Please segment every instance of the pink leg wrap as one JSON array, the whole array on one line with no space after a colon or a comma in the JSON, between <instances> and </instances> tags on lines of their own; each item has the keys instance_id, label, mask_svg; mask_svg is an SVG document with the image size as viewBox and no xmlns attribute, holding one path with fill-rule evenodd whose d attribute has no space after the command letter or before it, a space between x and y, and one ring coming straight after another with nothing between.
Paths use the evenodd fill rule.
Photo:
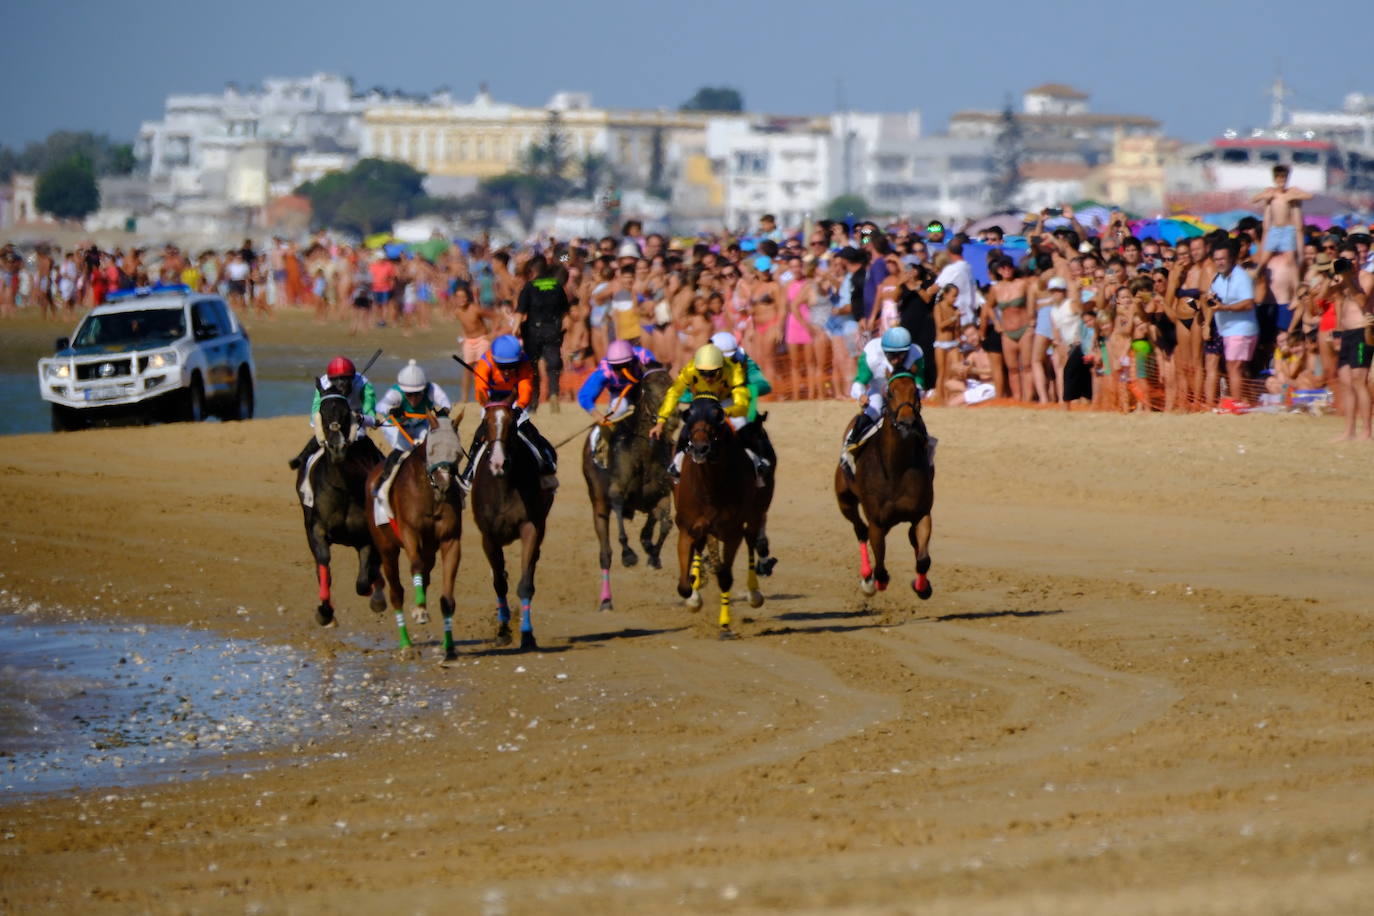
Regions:
<instances>
[{"instance_id":1,"label":"pink leg wrap","mask_svg":"<svg viewBox=\"0 0 1374 916\"><path fill-rule=\"evenodd\" d=\"M323 564L318 564L317 567L320 589L319 593L321 602L329 602L330 598L330 571L328 566Z\"/></svg>"},{"instance_id":2,"label":"pink leg wrap","mask_svg":"<svg viewBox=\"0 0 1374 916\"><path fill-rule=\"evenodd\" d=\"M610 571L604 568L601 572L602 576L601 592L600 601L608 601L612 599L610 580Z\"/></svg>"},{"instance_id":3,"label":"pink leg wrap","mask_svg":"<svg viewBox=\"0 0 1374 916\"><path fill-rule=\"evenodd\" d=\"M859 546L861 558L860 570L862 579L871 579L873 572L869 556L869 546L867 542L861 542Z\"/></svg>"}]
</instances>

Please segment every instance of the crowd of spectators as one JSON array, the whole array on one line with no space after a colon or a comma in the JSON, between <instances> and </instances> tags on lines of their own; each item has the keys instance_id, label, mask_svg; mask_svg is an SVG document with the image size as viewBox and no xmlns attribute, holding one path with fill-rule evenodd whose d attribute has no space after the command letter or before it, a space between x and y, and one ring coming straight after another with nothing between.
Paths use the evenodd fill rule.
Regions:
<instances>
[{"instance_id":1,"label":"crowd of spectators","mask_svg":"<svg viewBox=\"0 0 1374 916\"><path fill-rule=\"evenodd\" d=\"M804 228L783 229L769 216L748 232L675 239L628 221L619 235L494 245L487 239L367 248L338 242L322 231L303 243L285 240L192 254L173 247L103 251L91 244L60 253L41 245L24 254L9 245L0 251L0 315L27 305L53 315L99 302L112 291L161 283L219 292L238 310L268 317L284 306L313 310L321 321L421 331L439 315L458 323L463 354L471 362L501 333L522 334L550 389L566 398L617 338L648 348L665 364L680 365L717 330L732 331L784 399L845 398L863 344L896 324L907 328L923 351L926 400L942 405L991 401L1143 411L1309 409L1335 401L1368 431L1368 318L1374 286L1374 256L1367 227L1319 229L1297 223L1291 245L1271 244L1272 229L1253 216L1233 228L1175 241L1135 237L1124 214L1116 212L1094 233L1067 207L1027 215L1015 237L996 225L971 234L931 222L820 221Z\"/></svg>"}]
</instances>

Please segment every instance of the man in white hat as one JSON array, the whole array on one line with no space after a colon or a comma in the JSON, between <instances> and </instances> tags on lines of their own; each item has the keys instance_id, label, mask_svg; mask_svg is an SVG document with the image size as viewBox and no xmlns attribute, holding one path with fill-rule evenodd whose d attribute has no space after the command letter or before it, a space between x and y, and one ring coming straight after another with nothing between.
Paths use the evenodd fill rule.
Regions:
<instances>
[{"instance_id":1,"label":"man in white hat","mask_svg":"<svg viewBox=\"0 0 1374 916\"><path fill-rule=\"evenodd\" d=\"M399 372L397 381L378 401L375 409L391 449L387 457L382 477L384 490L401 458L422 441L429 431L429 419L431 415L446 416L451 408L450 399L438 385L428 380L423 368L412 358Z\"/></svg>"}]
</instances>

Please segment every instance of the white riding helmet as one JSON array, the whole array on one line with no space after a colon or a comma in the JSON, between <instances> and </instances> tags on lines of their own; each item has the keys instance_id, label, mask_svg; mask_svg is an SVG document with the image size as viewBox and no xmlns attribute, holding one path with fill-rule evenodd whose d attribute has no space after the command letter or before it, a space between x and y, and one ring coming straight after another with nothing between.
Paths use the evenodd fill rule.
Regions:
<instances>
[{"instance_id":1,"label":"white riding helmet","mask_svg":"<svg viewBox=\"0 0 1374 916\"><path fill-rule=\"evenodd\" d=\"M738 343L736 337L729 332L725 331L715 333L711 338L711 343L715 345L722 353L726 358L731 359L735 357L738 350Z\"/></svg>"},{"instance_id":2,"label":"white riding helmet","mask_svg":"<svg viewBox=\"0 0 1374 916\"><path fill-rule=\"evenodd\" d=\"M398 374L398 386L404 393L417 393L425 390L428 384L427 377L422 367L417 364L416 360L411 359L405 367Z\"/></svg>"}]
</instances>

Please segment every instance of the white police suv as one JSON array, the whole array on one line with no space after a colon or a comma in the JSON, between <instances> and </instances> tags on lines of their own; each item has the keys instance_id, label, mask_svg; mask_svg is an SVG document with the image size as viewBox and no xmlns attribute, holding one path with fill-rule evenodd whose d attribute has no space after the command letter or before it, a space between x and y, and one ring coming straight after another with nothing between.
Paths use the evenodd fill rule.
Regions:
<instances>
[{"instance_id":1,"label":"white police suv","mask_svg":"<svg viewBox=\"0 0 1374 916\"><path fill-rule=\"evenodd\" d=\"M222 298L213 294L194 294L186 286L157 286L114 294L84 318L72 338L58 338L55 356L38 360L40 395L52 404L52 421L55 432L79 428L116 415L130 415L143 422L183 420L196 422L211 414L226 420L247 420L253 415L255 370L248 336Z\"/></svg>"}]
</instances>

